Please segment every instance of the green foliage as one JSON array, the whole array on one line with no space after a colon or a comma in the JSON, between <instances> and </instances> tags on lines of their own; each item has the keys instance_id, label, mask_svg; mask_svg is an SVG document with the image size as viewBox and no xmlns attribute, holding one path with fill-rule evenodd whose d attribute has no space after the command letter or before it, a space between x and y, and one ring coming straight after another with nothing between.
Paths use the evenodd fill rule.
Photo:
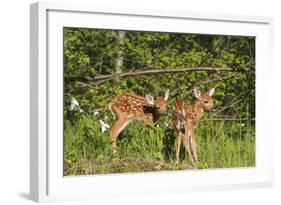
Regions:
<instances>
[{"instance_id":1,"label":"green foliage","mask_svg":"<svg viewBox=\"0 0 281 205\"><path fill-rule=\"evenodd\" d=\"M193 102L192 88L196 86L204 92L215 86L215 103L222 111L210 115L217 118L229 117L241 119L246 118L255 118L255 37L185 34L176 33L130 32L126 31L123 45L118 42L118 31L80 28L64 28L64 125L65 173L70 174L97 173L105 173L123 171L150 171L159 161L164 160L166 169L176 169L172 164L174 157L173 149L174 133L163 126L164 122L170 124L171 120L170 115L159 122L162 126L152 133L144 129L141 122L133 122L123 133L118 142L120 156L112 158L108 133L101 133L99 119L111 125L115 122L112 116L105 108L116 95L123 92L133 92L141 95L150 94L154 96L163 95L166 90L170 88L171 94L168 104L168 112L171 113L173 102L177 99ZM202 161L201 168L249 166L254 164L254 125L248 125L249 131L238 133L240 122L223 124L221 133L214 138L204 137L208 133L215 133L219 128L218 123L203 123L197 129L200 150L199 157ZM156 74L128 77L124 77L103 82L97 86L84 86L95 82L83 81L88 77L110 74L117 72L116 63L121 51L124 65L117 69L123 72L155 69L197 67L240 68L251 68L254 72L208 72L204 71ZM72 97L76 98L84 112L70 110L70 104ZM93 115L93 111L98 108L102 109L97 115ZM141 164L142 169L132 162ZM90 165L90 170L83 170ZM224 80L217 79L230 77Z\"/></svg>"}]
</instances>

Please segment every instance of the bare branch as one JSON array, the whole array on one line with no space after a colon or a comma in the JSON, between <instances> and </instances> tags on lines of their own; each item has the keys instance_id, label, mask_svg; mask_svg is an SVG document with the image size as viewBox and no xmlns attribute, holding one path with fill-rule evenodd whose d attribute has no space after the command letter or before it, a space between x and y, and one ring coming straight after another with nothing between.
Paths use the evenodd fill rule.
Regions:
<instances>
[{"instance_id":1,"label":"bare branch","mask_svg":"<svg viewBox=\"0 0 281 205\"><path fill-rule=\"evenodd\" d=\"M203 71L222 72L247 72L253 70L249 68L238 69L228 68L221 68L203 67L196 67L194 68L183 68L169 69L171 68L165 69L147 70L131 72L116 73L112 74L95 76L93 79L94 80L100 80L109 79L113 77L123 77L130 76L143 75L161 73L169 73L184 72L199 71Z\"/></svg>"},{"instance_id":2,"label":"bare branch","mask_svg":"<svg viewBox=\"0 0 281 205\"><path fill-rule=\"evenodd\" d=\"M228 76L216 78L203 81L197 82L199 83L194 84L194 86L206 84L219 81L225 81L230 79L236 76L230 75L232 76ZM174 90L170 92L170 96L175 96L177 94L178 90ZM192 90L187 90L189 91L179 91L181 92L188 93L192 93ZM184 84L180 85L178 86L180 87Z\"/></svg>"},{"instance_id":3,"label":"bare branch","mask_svg":"<svg viewBox=\"0 0 281 205\"><path fill-rule=\"evenodd\" d=\"M251 95L253 92L254 94L255 89L251 89L247 90L239 94L238 96L234 97L230 103L226 105L216 112L215 113L217 114L227 109L228 108L232 107L238 103L244 100L244 99L246 95L246 94ZM236 100L237 99L239 100Z\"/></svg>"},{"instance_id":4,"label":"bare branch","mask_svg":"<svg viewBox=\"0 0 281 205\"><path fill-rule=\"evenodd\" d=\"M88 83L86 83L79 81L75 81L75 83L76 83L83 86L84 87L89 87L95 89L96 89L98 88Z\"/></svg>"},{"instance_id":5,"label":"bare branch","mask_svg":"<svg viewBox=\"0 0 281 205\"><path fill-rule=\"evenodd\" d=\"M221 77L217 78L204 81L202 81L198 83L195 84L195 86L198 85L207 84L213 82L221 81L228 80L235 77L236 76L231 75L233 76L229 76Z\"/></svg>"},{"instance_id":6,"label":"bare branch","mask_svg":"<svg viewBox=\"0 0 281 205\"><path fill-rule=\"evenodd\" d=\"M144 69L136 71L133 69L127 72L109 74L105 75L99 75L91 77L90 76L82 77L72 77L74 78L69 77L65 80L69 82L78 81L88 82L91 81L95 83L91 86L94 86L103 83L104 81L111 80L117 78L130 76L145 75L153 74L166 73L188 72L200 71L221 72L250 72L254 70L250 68L237 69L231 68L223 68L203 67L196 67L192 68L178 68L172 69L170 68L164 69L146 70Z\"/></svg>"}]
</instances>

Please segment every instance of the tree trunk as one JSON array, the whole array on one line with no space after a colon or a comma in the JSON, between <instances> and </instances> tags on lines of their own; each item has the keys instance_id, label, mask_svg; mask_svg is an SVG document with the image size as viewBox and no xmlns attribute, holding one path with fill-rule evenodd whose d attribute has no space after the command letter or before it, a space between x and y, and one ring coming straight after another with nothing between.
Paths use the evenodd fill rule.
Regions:
<instances>
[{"instance_id":1,"label":"tree trunk","mask_svg":"<svg viewBox=\"0 0 281 205\"><path fill-rule=\"evenodd\" d=\"M120 73L122 72L123 62L123 51L124 43L125 35L125 31L118 31L118 44L119 48L118 55L116 59L116 73Z\"/></svg>"}]
</instances>

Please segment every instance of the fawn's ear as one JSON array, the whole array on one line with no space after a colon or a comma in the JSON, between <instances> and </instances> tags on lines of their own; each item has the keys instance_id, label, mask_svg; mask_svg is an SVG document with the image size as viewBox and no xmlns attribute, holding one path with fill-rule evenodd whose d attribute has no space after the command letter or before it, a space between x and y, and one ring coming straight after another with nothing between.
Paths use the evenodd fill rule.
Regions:
<instances>
[{"instance_id":1,"label":"fawn's ear","mask_svg":"<svg viewBox=\"0 0 281 205\"><path fill-rule=\"evenodd\" d=\"M150 95L146 94L145 97L149 105L154 105L154 97Z\"/></svg>"},{"instance_id":2,"label":"fawn's ear","mask_svg":"<svg viewBox=\"0 0 281 205\"><path fill-rule=\"evenodd\" d=\"M165 93L164 100L167 101L169 97L169 88Z\"/></svg>"},{"instance_id":3,"label":"fawn's ear","mask_svg":"<svg viewBox=\"0 0 281 205\"><path fill-rule=\"evenodd\" d=\"M213 88L209 91L209 95L211 98L214 93L215 91L215 88Z\"/></svg>"},{"instance_id":4,"label":"fawn's ear","mask_svg":"<svg viewBox=\"0 0 281 205\"><path fill-rule=\"evenodd\" d=\"M195 97L199 99L200 97L201 99L201 93L199 89L195 88L194 87L193 92Z\"/></svg>"}]
</instances>

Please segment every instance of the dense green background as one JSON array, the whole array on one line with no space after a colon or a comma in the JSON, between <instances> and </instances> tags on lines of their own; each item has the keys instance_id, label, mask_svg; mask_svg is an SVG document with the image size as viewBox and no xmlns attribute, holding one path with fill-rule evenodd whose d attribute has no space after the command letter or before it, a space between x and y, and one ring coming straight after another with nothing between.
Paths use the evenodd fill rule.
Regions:
<instances>
[{"instance_id":1,"label":"dense green background","mask_svg":"<svg viewBox=\"0 0 281 205\"><path fill-rule=\"evenodd\" d=\"M136 32L126 32L123 44L118 37L118 31L76 28L64 28L64 132L64 149L65 155L64 166L66 175L140 171L149 171L163 169L185 169L188 165L182 152L182 164L176 168L173 164L174 158L174 132L164 124L171 122L170 116L160 119L157 130L152 134L144 129L142 123L136 122L129 125L118 139L119 156L111 157L111 148L109 142L108 129L104 134L100 130L100 119L111 125L114 121L110 113L103 108L118 94L124 92L132 92L142 95L147 93L154 96L163 95L166 90L170 88L171 94L168 104L169 114L175 99L180 99L192 102L196 101L191 92L194 86L204 91L216 87L214 97L219 112L208 114L205 119L217 119L234 118L239 120L233 121L226 121L222 120L214 121L204 120L197 129L199 160L199 168L253 166L255 162L255 132L254 121L244 119L255 119L255 37L207 35L170 33ZM121 72L170 68L185 68L190 67L251 68L253 72L208 72L204 71L158 74L127 77L106 81L95 86L90 79L95 76ZM72 96L76 98L84 112L72 111L69 108ZM120 55L120 51L123 58L123 67L117 67L116 62ZM93 111L98 108L103 109L95 116Z\"/></svg>"}]
</instances>

